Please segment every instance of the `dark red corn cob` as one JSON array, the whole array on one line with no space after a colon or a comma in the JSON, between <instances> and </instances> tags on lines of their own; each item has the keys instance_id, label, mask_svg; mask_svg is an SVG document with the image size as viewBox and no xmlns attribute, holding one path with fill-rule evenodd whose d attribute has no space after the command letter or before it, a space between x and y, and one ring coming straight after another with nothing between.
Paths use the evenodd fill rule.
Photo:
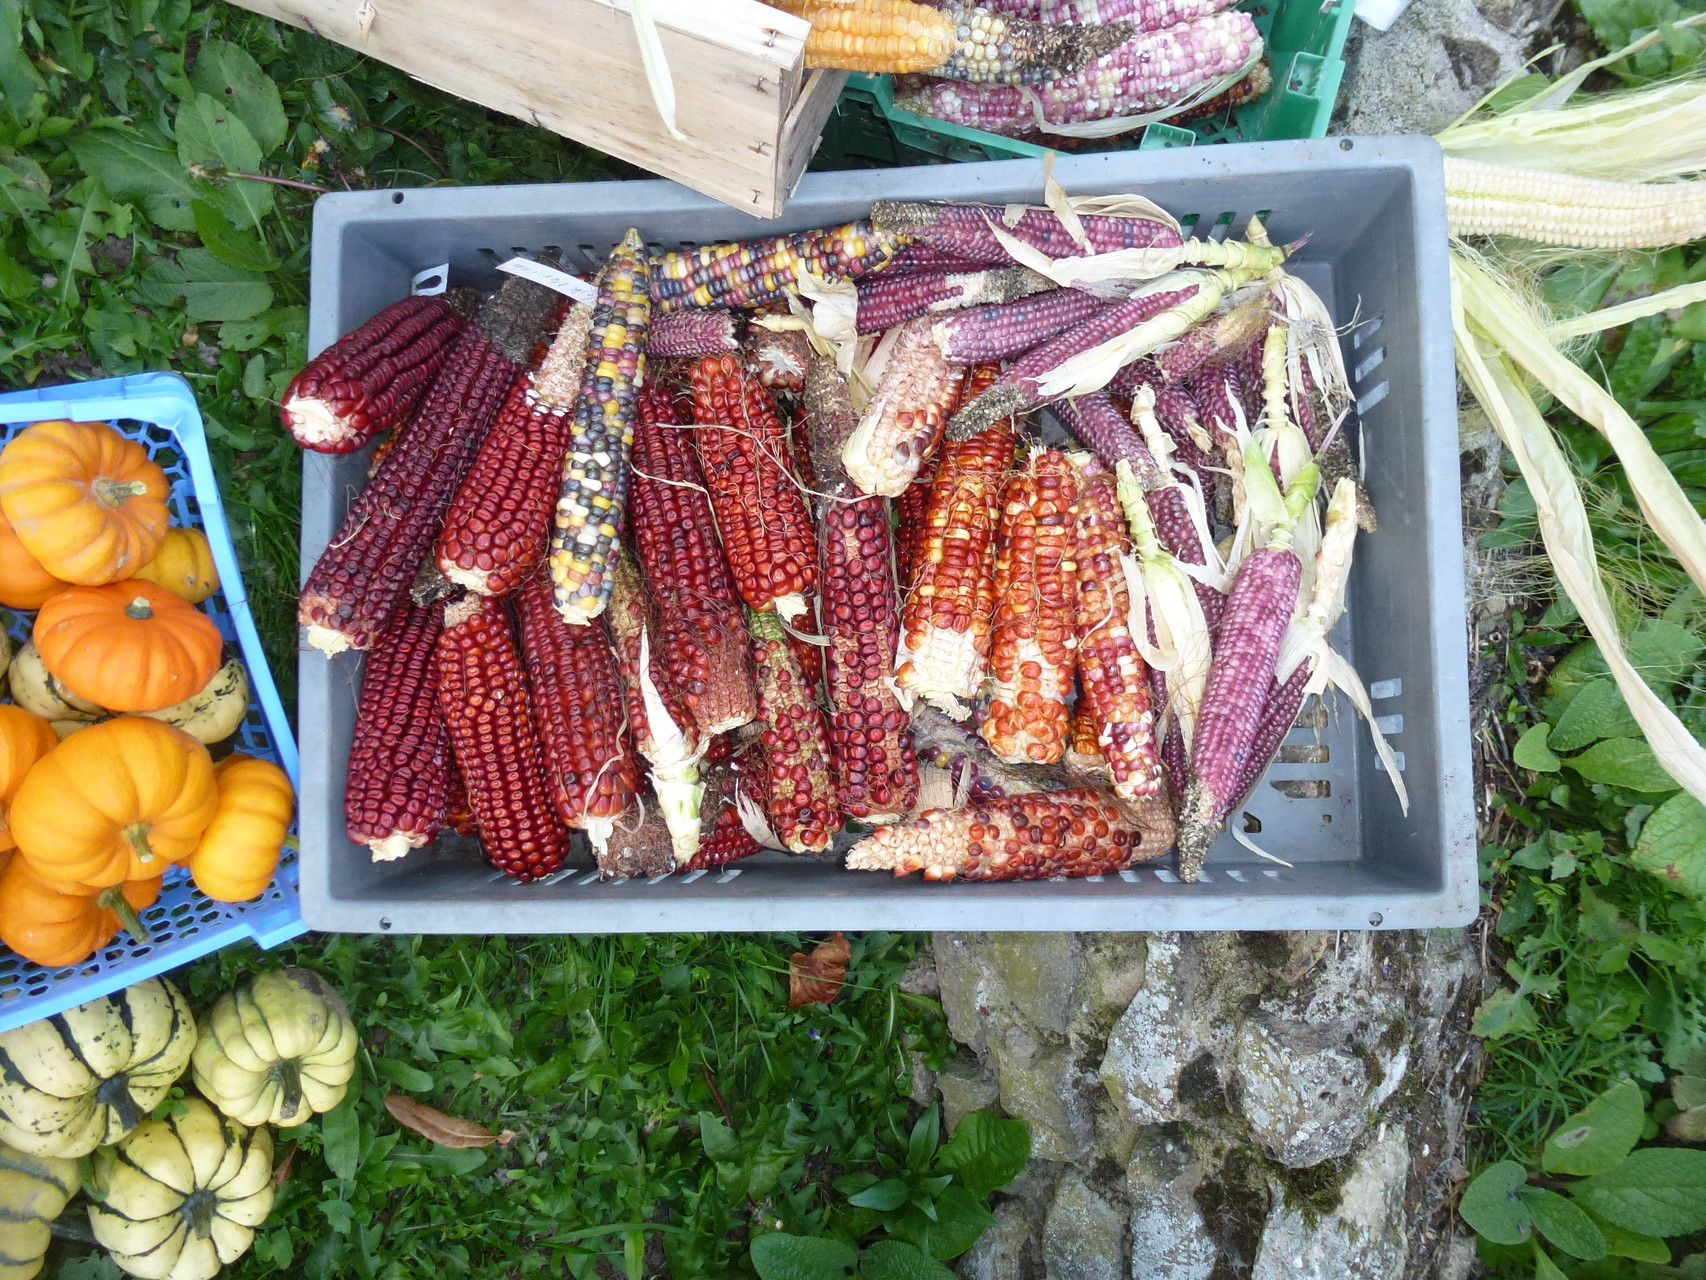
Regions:
<instances>
[{"instance_id":1,"label":"dark red corn cob","mask_svg":"<svg viewBox=\"0 0 1706 1280\"><path fill-rule=\"evenodd\" d=\"M655 261L651 290L659 314L690 307L724 307L747 308L782 297L807 272L833 281L855 279L888 263L905 239L874 227L863 220L827 230L821 229L750 241L709 245L666 253Z\"/></svg>"},{"instance_id":2,"label":"dark red corn cob","mask_svg":"<svg viewBox=\"0 0 1706 1280\"><path fill-rule=\"evenodd\" d=\"M350 841L368 845L376 862L397 859L434 838L446 822L452 766L444 719L439 707L435 652L443 615L442 604L401 610L364 666L345 789L346 830Z\"/></svg>"},{"instance_id":3,"label":"dark red corn cob","mask_svg":"<svg viewBox=\"0 0 1706 1280\"><path fill-rule=\"evenodd\" d=\"M545 553L574 404L584 365L592 310L577 303L570 310L540 367L515 384L455 494L438 537L436 556L439 569L449 582L488 595L506 595L535 573Z\"/></svg>"},{"instance_id":4,"label":"dark red corn cob","mask_svg":"<svg viewBox=\"0 0 1706 1280\"><path fill-rule=\"evenodd\" d=\"M1113 475L1098 466L1086 468L1081 480L1075 519L1074 555L1077 571L1077 662L1084 698L1094 719L1098 741L1107 764L1115 793L1127 801L1158 793L1161 781L1147 669L1128 626L1130 599L1121 559L1129 547Z\"/></svg>"},{"instance_id":5,"label":"dark red corn cob","mask_svg":"<svg viewBox=\"0 0 1706 1280\"><path fill-rule=\"evenodd\" d=\"M646 352L648 360L681 357L692 358L733 352L739 348L737 316L732 312L719 309L696 309L673 312L658 317L649 325Z\"/></svg>"},{"instance_id":6,"label":"dark red corn cob","mask_svg":"<svg viewBox=\"0 0 1706 1280\"><path fill-rule=\"evenodd\" d=\"M949 203L879 200L872 206L871 217L877 227L915 239L949 253L984 263L1014 263L991 229L991 222L1018 240L1054 258L1074 257L1129 248L1177 246L1182 241L1177 231L1165 222L1146 218L1085 215L1079 218L1090 247L1080 245L1052 210L1030 208L1012 226L1000 207Z\"/></svg>"},{"instance_id":7,"label":"dark red corn cob","mask_svg":"<svg viewBox=\"0 0 1706 1280\"><path fill-rule=\"evenodd\" d=\"M725 557L687 428L682 427L671 396L649 385L641 393L633 460L634 478L630 503L633 540L647 588L658 606L660 633L657 640L665 681L684 702L703 736L709 737L749 722L757 713L740 600Z\"/></svg>"},{"instance_id":8,"label":"dark red corn cob","mask_svg":"<svg viewBox=\"0 0 1706 1280\"><path fill-rule=\"evenodd\" d=\"M758 689L764 769L764 806L771 828L787 850L799 854L826 850L841 821L831 769L830 749L823 714L809 690L778 617L770 612L748 611Z\"/></svg>"},{"instance_id":9,"label":"dark red corn cob","mask_svg":"<svg viewBox=\"0 0 1706 1280\"><path fill-rule=\"evenodd\" d=\"M452 753L450 763L447 813L445 826L459 835L466 837L478 837L478 826L468 796L466 783ZM436 703L436 686L432 692Z\"/></svg>"},{"instance_id":10,"label":"dark red corn cob","mask_svg":"<svg viewBox=\"0 0 1706 1280\"><path fill-rule=\"evenodd\" d=\"M461 767L488 861L510 876L527 882L560 869L567 849L567 832L554 813L545 776L542 745L532 716L526 677L502 603L471 593L445 608L444 629L437 642L438 689L450 739Z\"/></svg>"},{"instance_id":11,"label":"dark red corn cob","mask_svg":"<svg viewBox=\"0 0 1706 1280\"><path fill-rule=\"evenodd\" d=\"M1003 267L957 273L921 274L892 276L882 272L859 282L856 318L857 331L862 334L877 333L927 313L954 311L986 305L997 305L1054 289L1053 281L1025 267Z\"/></svg>"},{"instance_id":12,"label":"dark red corn cob","mask_svg":"<svg viewBox=\"0 0 1706 1280\"><path fill-rule=\"evenodd\" d=\"M910 824L880 828L849 851L846 864L850 870L892 870L897 877L921 871L926 881L974 880L997 881L1104 875L1163 856L1173 844L1174 824L1167 806L1152 798L1138 804L1135 815L1105 791L1077 789L974 802L959 810L930 810Z\"/></svg>"},{"instance_id":13,"label":"dark red corn cob","mask_svg":"<svg viewBox=\"0 0 1706 1280\"><path fill-rule=\"evenodd\" d=\"M714 869L756 854L764 848L747 830L740 816L737 801L738 788L744 780L742 766L748 771L756 767L756 748L747 748L739 759L727 756L702 768L704 791L701 812L702 837L698 852L681 868L685 872Z\"/></svg>"},{"instance_id":14,"label":"dark red corn cob","mask_svg":"<svg viewBox=\"0 0 1706 1280\"><path fill-rule=\"evenodd\" d=\"M793 618L806 612L805 595L816 586L815 540L801 487L792 472L789 438L770 393L731 356L706 358L693 364L695 439L706 485L737 588L748 606Z\"/></svg>"},{"instance_id":15,"label":"dark red corn cob","mask_svg":"<svg viewBox=\"0 0 1706 1280\"><path fill-rule=\"evenodd\" d=\"M421 563L430 553L449 501L510 389L521 376L557 305L557 295L542 286L513 277L485 304L475 322L457 338L409 426L372 480L354 502L303 587L297 612L311 646L333 655L346 649L369 649L401 606Z\"/></svg>"},{"instance_id":16,"label":"dark red corn cob","mask_svg":"<svg viewBox=\"0 0 1706 1280\"><path fill-rule=\"evenodd\" d=\"M944 317L933 324L932 337L947 359L961 364L1018 357L1059 335L1068 328L1117 304L1075 289L1062 289L1042 292L1010 302L980 306Z\"/></svg>"},{"instance_id":17,"label":"dark red corn cob","mask_svg":"<svg viewBox=\"0 0 1706 1280\"><path fill-rule=\"evenodd\" d=\"M618 818L629 808L640 785L621 700L612 694L619 688L617 664L603 625L574 626L554 610L550 580L537 569L516 594L516 611L532 710L544 754L546 777L557 816L569 828L586 831L596 850L603 845Z\"/></svg>"},{"instance_id":18,"label":"dark red corn cob","mask_svg":"<svg viewBox=\"0 0 1706 1280\"><path fill-rule=\"evenodd\" d=\"M455 338L466 326L466 316L450 295L409 297L389 306L313 358L292 381L281 402L280 421L298 445L321 453L342 454L360 448L380 431L400 427L426 391Z\"/></svg>"}]
</instances>

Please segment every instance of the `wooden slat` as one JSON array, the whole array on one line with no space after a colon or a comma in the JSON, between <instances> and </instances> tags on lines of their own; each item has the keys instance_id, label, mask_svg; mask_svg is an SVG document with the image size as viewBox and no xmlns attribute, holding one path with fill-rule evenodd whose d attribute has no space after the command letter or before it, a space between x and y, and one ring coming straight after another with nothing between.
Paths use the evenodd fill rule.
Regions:
<instances>
[{"instance_id":1,"label":"wooden slat","mask_svg":"<svg viewBox=\"0 0 1706 1280\"><path fill-rule=\"evenodd\" d=\"M753 0L650 0L675 87L681 141L668 135L651 99L626 0L233 0L243 7L294 24L395 66L435 87L540 125L760 216L775 216L804 165L845 75L803 72L804 21ZM362 32L364 8L372 20Z\"/></svg>"}]
</instances>

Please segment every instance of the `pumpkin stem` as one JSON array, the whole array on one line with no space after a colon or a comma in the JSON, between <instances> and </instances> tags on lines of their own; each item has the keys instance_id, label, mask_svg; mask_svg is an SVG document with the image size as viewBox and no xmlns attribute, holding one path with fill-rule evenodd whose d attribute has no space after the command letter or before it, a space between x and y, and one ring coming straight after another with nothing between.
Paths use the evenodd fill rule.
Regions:
<instances>
[{"instance_id":1,"label":"pumpkin stem","mask_svg":"<svg viewBox=\"0 0 1706 1280\"><path fill-rule=\"evenodd\" d=\"M116 1114L119 1124L124 1132L128 1132L141 1123L145 1116L134 1100L130 1090L128 1075L121 1074L104 1080L95 1092L96 1102L111 1108Z\"/></svg>"},{"instance_id":2,"label":"pumpkin stem","mask_svg":"<svg viewBox=\"0 0 1706 1280\"><path fill-rule=\"evenodd\" d=\"M96 898L97 905L114 913L127 933L138 943L147 943L151 941L150 934L129 902L125 899L121 886L112 886L103 890Z\"/></svg>"},{"instance_id":3,"label":"pumpkin stem","mask_svg":"<svg viewBox=\"0 0 1706 1280\"><path fill-rule=\"evenodd\" d=\"M151 603L146 597L137 596L126 606L125 611L126 616L134 620L147 620L153 617L153 611Z\"/></svg>"},{"instance_id":4,"label":"pumpkin stem","mask_svg":"<svg viewBox=\"0 0 1706 1280\"><path fill-rule=\"evenodd\" d=\"M92 488L96 496L102 501L115 508L121 506L128 498L145 494L148 489L147 483L140 480L125 482L117 482L99 478L94 481Z\"/></svg>"},{"instance_id":5,"label":"pumpkin stem","mask_svg":"<svg viewBox=\"0 0 1706 1280\"><path fill-rule=\"evenodd\" d=\"M120 834L132 848L141 862L145 864L152 863L155 857L147 838L152 825L145 822L137 822L124 827Z\"/></svg>"},{"instance_id":6,"label":"pumpkin stem","mask_svg":"<svg viewBox=\"0 0 1706 1280\"><path fill-rule=\"evenodd\" d=\"M296 1116L303 1102L300 1061L294 1059L282 1059L274 1064L269 1074L274 1082L279 1086L281 1100L278 1114L281 1121L288 1121Z\"/></svg>"},{"instance_id":7,"label":"pumpkin stem","mask_svg":"<svg viewBox=\"0 0 1706 1280\"><path fill-rule=\"evenodd\" d=\"M185 1198L180 1210L192 1235L204 1239L211 1235L211 1223L218 1205L216 1193L206 1189L198 1189Z\"/></svg>"}]
</instances>

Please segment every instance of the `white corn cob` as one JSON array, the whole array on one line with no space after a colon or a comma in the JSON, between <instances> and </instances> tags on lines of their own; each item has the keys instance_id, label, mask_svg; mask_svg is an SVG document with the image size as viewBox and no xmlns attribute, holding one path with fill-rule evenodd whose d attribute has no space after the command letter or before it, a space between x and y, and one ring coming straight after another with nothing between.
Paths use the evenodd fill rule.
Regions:
<instances>
[{"instance_id":1,"label":"white corn cob","mask_svg":"<svg viewBox=\"0 0 1706 1280\"><path fill-rule=\"evenodd\" d=\"M1604 250L1665 247L1706 237L1706 181L1634 183L1569 175L1447 156L1445 163L1448 219L1451 231L1458 236L1507 235L1549 244Z\"/></svg>"}]
</instances>

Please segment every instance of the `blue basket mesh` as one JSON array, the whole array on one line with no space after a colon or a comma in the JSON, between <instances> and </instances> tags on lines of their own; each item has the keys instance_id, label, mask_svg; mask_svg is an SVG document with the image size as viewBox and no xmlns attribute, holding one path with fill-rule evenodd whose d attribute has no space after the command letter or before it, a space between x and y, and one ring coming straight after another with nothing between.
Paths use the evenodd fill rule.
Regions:
<instances>
[{"instance_id":1,"label":"blue basket mesh","mask_svg":"<svg viewBox=\"0 0 1706 1280\"><path fill-rule=\"evenodd\" d=\"M223 588L203 606L227 642L237 644L249 672L252 702L232 748L280 764L298 782L297 751L249 613L196 405L187 385L175 375L145 374L0 396L0 440L8 440L30 422L53 417L106 422L143 445L170 478L174 523L203 530L208 539ZM197 891L186 869L175 867L167 874L158 902L140 915L151 936L148 943L137 943L124 934L81 964L50 970L31 964L0 945L0 1031L41 1018L163 972L246 937L270 948L302 933L295 852L286 850L273 884L260 898L241 904L219 904ZM8 612L7 629L16 645L28 639L33 615Z\"/></svg>"}]
</instances>

